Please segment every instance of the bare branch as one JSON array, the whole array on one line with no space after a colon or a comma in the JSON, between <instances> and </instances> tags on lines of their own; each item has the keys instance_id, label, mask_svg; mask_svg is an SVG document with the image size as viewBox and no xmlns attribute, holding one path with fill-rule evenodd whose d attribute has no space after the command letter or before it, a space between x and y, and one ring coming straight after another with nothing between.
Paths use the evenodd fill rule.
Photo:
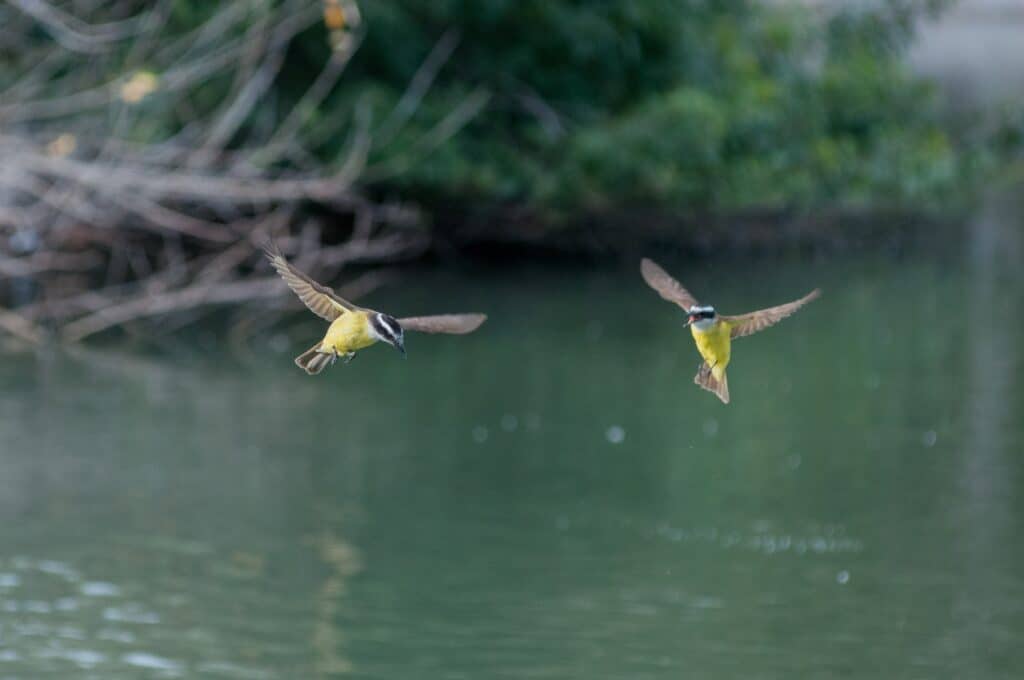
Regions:
<instances>
[{"instance_id":1,"label":"bare branch","mask_svg":"<svg viewBox=\"0 0 1024 680\"><path fill-rule=\"evenodd\" d=\"M0 298L13 308L0 308L0 332L38 343L52 327L64 342L75 343L112 328L145 334L150 320L159 319L161 331L194 323L216 305L259 303L262 322L273 323L271 298L290 300L276 277L269 277L257 247L272 236L301 262L333 278L350 263L383 264L421 255L430 245L429 231L406 227L423 223L414 206L370 200L359 191L371 150L395 137L416 111L457 44L457 33L448 32L439 40L380 129L385 136L378 145L368 96L340 115L320 115L360 44L358 7L350 0L333 3L325 18L333 49L305 91L280 96L282 67L298 36L322 16L324 0L282 0L253 3L220 3L200 26L171 35L165 29L174 0L140 3L93 1L15 0L0 6L0 31L11 56L0 104ZM403 154L405 160L428 155L482 109L488 93L478 90ZM355 297L384 280L372 273L349 284L345 295ZM311 204L327 215L321 220L311 219ZM213 84L224 95L210 98ZM338 152L333 139L345 139Z\"/></svg>"},{"instance_id":2,"label":"bare branch","mask_svg":"<svg viewBox=\"0 0 1024 680\"><path fill-rule=\"evenodd\" d=\"M138 297L110 307L67 324L59 335L64 342L74 343L105 330L133 321L208 305L238 303L254 299L274 297L282 294L279 276L272 276L259 279L216 284L199 284L163 294ZM348 298L357 298L376 286L375 273L369 273L338 290Z\"/></svg>"},{"instance_id":3,"label":"bare branch","mask_svg":"<svg viewBox=\"0 0 1024 680\"><path fill-rule=\"evenodd\" d=\"M109 49L109 43L123 40L131 36L136 30L136 21L130 20L100 25L89 25L41 0L7 0L10 4L32 17L56 40L65 48L75 52L96 54Z\"/></svg>"},{"instance_id":4,"label":"bare branch","mask_svg":"<svg viewBox=\"0 0 1024 680\"><path fill-rule=\"evenodd\" d=\"M9 334L29 344L38 345L42 343L45 337L44 332L38 327L25 319L19 315L6 311L0 311L0 329Z\"/></svg>"},{"instance_id":5,"label":"bare branch","mask_svg":"<svg viewBox=\"0 0 1024 680\"><path fill-rule=\"evenodd\" d=\"M385 146L413 115L441 69L452 55L460 40L460 33L454 29L450 29L444 33L415 74L406 90L395 107L376 132L377 143Z\"/></svg>"}]
</instances>

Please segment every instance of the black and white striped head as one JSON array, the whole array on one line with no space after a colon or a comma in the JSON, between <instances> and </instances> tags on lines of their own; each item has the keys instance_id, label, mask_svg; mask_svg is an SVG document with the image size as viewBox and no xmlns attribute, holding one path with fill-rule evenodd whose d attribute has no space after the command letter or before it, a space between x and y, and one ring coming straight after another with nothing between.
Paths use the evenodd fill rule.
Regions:
<instances>
[{"instance_id":1,"label":"black and white striped head","mask_svg":"<svg viewBox=\"0 0 1024 680\"><path fill-rule=\"evenodd\" d=\"M695 305L689 309L688 316L688 324L693 324L700 328L705 328L713 323L716 319L716 311L711 305L703 306Z\"/></svg>"},{"instance_id":2,"label":"black and white striped head","mask_svg":"<svg viewBox=\"0 0 1024 680\"><path fill-rule=\"evenodd\" d=\"M373 313L370 318L370 326L373 334L379 340L388 343L405 355L404 342L404 330L396 319L389 315L381 313Z\"/></svg>"}]
</instances>

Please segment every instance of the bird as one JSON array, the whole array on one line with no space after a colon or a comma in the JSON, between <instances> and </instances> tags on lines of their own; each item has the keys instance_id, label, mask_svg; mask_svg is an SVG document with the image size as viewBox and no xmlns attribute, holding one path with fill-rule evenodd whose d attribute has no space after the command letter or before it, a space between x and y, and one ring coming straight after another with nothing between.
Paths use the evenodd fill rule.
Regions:
<instances>
[{"instance_id":1,"label":"bird","mask_svg":"<svg viewBox=\"0 0 1024 680\"><path fill-rule=\"evenodd\" d=\"M358 306L344 299L330 288L317 282L288 262L276 247L268 245L264 251L272 266L291 289L312 312L331 323L322 340L296 358L294 363L310 375L318 374L341 357L344 363L350 362L357 352L381 341L391 345L405 356L404 334L406 330L426 333L467 334L479 328L487 318L484 314L451 314L411 317L397 319L389 314Z\"/></svg>"},{"instance_id":2,"label":"bird","mask_svg":"<svg viewBox=\"0 0 1024 680\"><path fill-rule=\"evenodd\" d=\"M694 379L695 384L717 395L722 402L728 404L730 399L726 370L731 358L731 340L764 330L796 312L801 307L820 296L820 289L815 289L800 299L785 304L735 316L719 315L712 305L701 305L691 293L654 261L644 258L641 263L641 273L646 283L664 299L681 307L688 315L687 325L690 329L698 350L703 360Z\"/></svg>"}]
</instances>

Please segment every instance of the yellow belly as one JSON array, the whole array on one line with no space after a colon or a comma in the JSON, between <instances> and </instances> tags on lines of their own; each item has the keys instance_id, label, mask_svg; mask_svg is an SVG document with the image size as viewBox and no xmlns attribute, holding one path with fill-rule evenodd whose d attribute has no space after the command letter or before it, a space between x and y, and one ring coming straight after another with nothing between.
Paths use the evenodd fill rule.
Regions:
<instances>
[{"instance_id":1,"label":"yellow belly","mask_svg":"<svg viewBox=\"0 0 1024 680\"><path fill-rule=\"evenodd\" d=\"M691 325L691 332L699 352L707 364L712 367L712 375L720 381L731 358L731 350L730 327L725 323L719 321L706 330L702 331L695 325Z\"/></svg>"},{"instance_id":2,"label":"yellow belly","mask_svg":"<svg viewBox=\"0 0 1024 680\"><path fill-rule=\"evenodd\" d=\"M339 354L360 350L376 343L377 339L370 333L370 324L366 312L357 311L346 313L336 319L328 329L320 346L319 350L326 353L335 352Z\"/></svg>"}]
</instances>

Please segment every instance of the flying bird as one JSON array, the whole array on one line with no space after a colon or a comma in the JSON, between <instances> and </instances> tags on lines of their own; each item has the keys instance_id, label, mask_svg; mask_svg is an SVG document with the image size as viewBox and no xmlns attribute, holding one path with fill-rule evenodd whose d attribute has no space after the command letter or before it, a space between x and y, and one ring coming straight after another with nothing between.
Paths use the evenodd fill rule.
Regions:
<instances>
[{"instance_id":1,"label":"flying bird","mask_svg":"<svg viewBox=\"0 0 1024 680\"><path fill-rule=\"evenodd\" d=\"M644 279L662 298L679 306L687 313L689 326L698 350L703 360L694 379L695 384L714 393L726 404L730 401L726 370L731 357L731 340L758 332L775 324L794 313L804 305L820 296L820 290L816 289L796 301L737 316L719 315L711 305L700 305L694 296L660 266L646 257L641 263L641 272Z\"/></svg>"},{"instance_id":2,"label":"flying bird","mask_svg":"<svg viewBox=\"0 0 1024 680\"><path fill-rule=\"evenodd\" d=\"M399 319L384 313L357 306L343 298L330 288L317 282L291 265L275 247L269 245L264 251L274 268L291 289L312 312L331 323L323 339L294 360L297 365L311 375L317 374L341 357L346 364L354 357L357 351L382 341L392 346L405 355L404 334L406 330L428 333L467 334L477 329L487 318L482 314L453 314L413 317Z\"/></svg>"}]
</instances>

